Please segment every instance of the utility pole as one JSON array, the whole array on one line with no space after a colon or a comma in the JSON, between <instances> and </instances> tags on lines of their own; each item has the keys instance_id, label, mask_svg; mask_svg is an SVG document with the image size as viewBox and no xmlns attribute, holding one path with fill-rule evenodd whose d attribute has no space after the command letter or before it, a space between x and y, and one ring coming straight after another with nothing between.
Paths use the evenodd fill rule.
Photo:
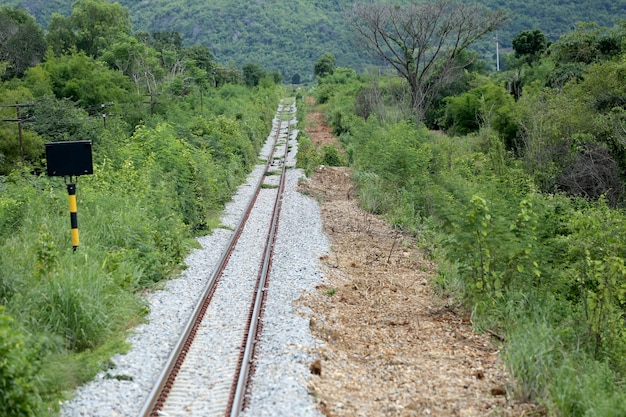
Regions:
<instances>
[{"instance_id":1,"label":"utility pole","mask_svg":"<svg viewBox=\"0 0 626 417\"><path fill-rule=\"evenodd\" d=\"M101 109L100 113L92 114L92 116L101 116L103 121L103 128L107 129L106 128L106 117L114 114L110 113L106 113L106 107L112 106L116 104L112 102L108 102L110 103L103 103L99 105L94 106L88 109L90 112L94 110Z\"/></svg>"},{"instance_id":2,"label":"utility pole","mask_svg":"<svg viewBox=\"0 0 626 417\"><path fill-rule=\"evenodd\" d=\"M155 100L155 96L156 97L160 94L156 94L152 92L151 92L145 96L150 96L150 101L148 102L143 102L149 104L150 104L150 108L151 116L154 115L154 111L156 104L160 104L159 102Z\"/></svg>"},{"instance_id":3,"label":"utility pole","mask_svg":"<svg viewBox=\"0 0 626 417\"><path fill-rule=\"evenodd\" d=\"M496 31L495 35L496 53L496 70L499 71L500 71L499 57L499 43L497 31Z\"/></svg>"},{"instance_id":4,"label":"utility pole","mask_svg":"<svg viewBox=\"0 0 626 417\"><path fill-rule=\"evenodd\" d=\"M16 122L18 125L18 133L20 153L22 165L23 167L25 164L25 159L23 142L22 127L22 123L27 122L31 119L27 114L26 118L22 119L20 113L20 108L34 107L34 104L21 104L17 102L15 105L6 105L0 106L2 108L10 108L14 107L16 110L16 119L2 119L3 121L10 122Z\"/></svg>"}]
</instances>

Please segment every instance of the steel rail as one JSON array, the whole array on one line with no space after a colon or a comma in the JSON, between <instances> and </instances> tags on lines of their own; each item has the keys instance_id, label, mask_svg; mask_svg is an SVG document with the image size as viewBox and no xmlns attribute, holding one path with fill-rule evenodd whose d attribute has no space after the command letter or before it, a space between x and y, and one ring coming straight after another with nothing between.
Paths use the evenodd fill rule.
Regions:
<instances>
[{"instance_id":1,"label":"steel rail","mask_svg":"<svg viewBox=\"0 0 626 417\"><path fill-rule=\"evenodd\" d=\"M177 373L184 359L198 327L208 307L220 277L224 270L242 232L245 224L253 208L260 191L264 176L262 174L256 185L256 189L249 201L244 215L239 222L236 228L219 260L216 268L211 275L198 301L182 334L167 360L165 365L139 414L140 417L159 417L159 412L166 400ZM273 153L279 138L282 124L279 120L271 152L265 165L265 173L269 168L273 159Z\"/></svg>"},{"instance_id":2,"label":"steel rail","mask_svg":"<svg viewBox=\"0 0 626 417\"><path fill-rule=\"evenodd\" d=\"M231 393L231 400L228 405L226 416L237 417L244 407L246 393L248 387L253 355L258 339L259 325L262 317L268 280L272 262L273 252L285 188L286 166L290 132L290 124L288 121L287 138L285 145L284 158L277 194L275 199L271 225L269 230L257 284L256 293L251 306L251 315L242 345L243 349L236 372Z\"/></svg>"}]
</instances>

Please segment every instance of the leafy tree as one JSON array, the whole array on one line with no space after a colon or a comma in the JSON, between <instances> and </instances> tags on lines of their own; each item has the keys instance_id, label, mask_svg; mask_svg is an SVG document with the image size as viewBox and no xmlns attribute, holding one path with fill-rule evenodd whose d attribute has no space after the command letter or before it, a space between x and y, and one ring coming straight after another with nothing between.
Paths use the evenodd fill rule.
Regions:
<instances>
[{"instance_id":1,"label":"leafy tree","mask_svg":"<svg viewBox=\"0 0 626 417\"><path fill-rule=\"evenodd\" d=\"M332 75L334 71L335 57L332 53L328 52L322 55L317 61L314 67L314 75L317 77L324 77L328 75Z\"/></svg>"},{"instance_id":2,"label":"leafy tree","mask_svg":"<svg viewBox=\"0 0 626 417\"><path fill-rule=\"evenodd\" d=\"M547 48L547 41L545 36L542 31L536 29L534 30L526 30L521 32L513 39L512 44L516 57L525 57L528 64L532 66L532 62L536 61Z\"/></svg>"},{"instance_id":3,"label":"leafy tree","mask_svg":"<svg viewBox=\"0 0 626 417\"><path fill-rule=\"evenodd\" d=\"M160 31L152 33L153 44L158 51L161 52L164 50L173 50L178 52L182 50L182 45L183 39L180 33L176 31Z\"/></svg>"},{"instance_id":4,"label":"leafy tree","mask_svg":"<svg viewBox=\"0 0 626 417\"><path fill-rule=\"evenodd\" d=\"M215 69L215 83L216 87L221 86L228 83L233 84L238 84L243 83L243 75L241 70L239 70L233 61L226 66L217 65Z\"/></svg>"},{"instance_id":5,"label":"leafy tree","mask_svg":"<svg viewBox=\"0 0 626 417\"><path fill-rule=\"evenodd\" d=\"M182 37L179 32L173 31L165 31L161 32L156 32L152 34L152 40L151 44L159 53L162 67L169 73L174 76L179 75L184 69L184 58L182 52Z\"/></svg>"},{"instance_id":6,"label":"leafy tree","mask_svg":"<svg viewBox=\"0 0 626 417\"><path fill-rule=\"evenodd\" d=\"M446 112L441 124L450 133L456 135L464 135L477 131L482 127L490 126L498 132L509 149L513 148L517 129L512 117L513 98L503 88L490 83L486 83L458 96L445 98Z\"/></svg>"},{"instance_id":7,"label":"leafy tree","mask_svg":"<svg viewBox=\"0 0 626 417\"><path fill-rule=\"evenodd\" d=\"M73 54L59 57L49 57L42 67L50 74L54 94L59 98L68 98L78 103L84 108L110 102L127 103L133 103L134 97L130 93L132 86L131 81L120 72L108 69L104 63L94 60L81 51Z\"/></svg>"},{"instance_id":8,"label":"leafy tree","mask_svg":"<svg viewBox=\"0 0 626 417\"><path fill-rule=\"evenodd\" d=\"M121 35L130 34L132 27L128 9L117 3L111 3L105 0L77 0L72 6L72 13L68 19L58 14L53 15L49 26L47 40L57 54L69 52L75 46L79 51L83 51L89 56L95 58L99 57L105 49Z\"/></svg>"},{"instance_id":9,"label":"leafy tree","mask_svg":"<svg viewBox=\"0 0 626 417\"><path fill-rule=\"evenodd\" d=\"M601 55L599 41L605 29L600 27L595 23L585 23L579 22L576 26L574 30L565 34L552 44L549 51L554 60L560 63L577 63L590 64L598 59Z\"/></svg>"},{"instance_id":10,"label":"leafy tree","mask_svg":"<svg viewBox=\"0 0 626 417\"><path fill-rule=\"evenodd\" d=\"M205 71L208 74L212 74L215 68L215 64L213 60L213 55L209 49L209 48L203 45L194 45L183 49L183 53L186 59L190 59L194 61L194 66Z\"/></svg>"},{"instance_id":11,"label":"leafy tree","mask_svg":"<svg viewBox=\"0 0 626 417\"><path fill-rule=\"evenodd\" d=\"M266 73L259 81L258 86L265 89L273 88L276 84L274 77L273 78L271 74Z\"/></svg>"},{"instance_id":12,"label":"leafy tree","mask_svg":"<svg viewBox=\"0 0 626 417\"><path fill-rule=\"evenodd\" d=\"M129 11L118 3L110 3L105 0L77 0L73 5L73 10L70 19L77 33L77 46L79 50L85 51L87 55L94 57L98 57L106 47L110 43L121 34L129 34L132 26L130 22Z\"/></svg>"},{"instance_id":13,"label":"leafy tree","mask_svg":"<svg viewBox=\"0 0 626 417\"><path fill-rule=\"evenodd\" d=\"M40 159L44 151L44 143L40 136L33 132L25 129L22 130L21 138L22 142L20 147L18 127L6 124L0 125L0 175L7 175L22 166L22 151L24 155L24 161L27 167L31 167L34 165L39 165Z\"/></svg>"},{"instance_id":14,"label":"leafy tree","mask_svg":"<svg viewBox=\"0 0 626 417\"><path fill-rule=\"evenodd\" d=\"M454 96L466 92L474 86L477 76L485 72L485 61L479 60L477 52L465 50L457 56L457 65L465 68L461 75L460 73L452 82L442 87L434 97L431 106L426 113L423 120L426 126L432 129L440 129L439 122L445 112L445 101L446 97ZM404 86L402 99L404 103L410 103L410 89ZM410 106L403 104L403 112L408 113L405 118L410 117ZM406 79L404 84L408 86Z\"/></svg>"},{"instance_id":15,"label":"leafy tree","mask_svg":"<svg viewBox=\"0 0 626 417\"><path fill-rule=\"evenodd\" d=\"M450 0L438 0L434 2L401 5L374 3L363 3L355 4L349 17L349 22L366 48L372 52L381 60L391 65L409 83L411 94L411 105L417 120L422 121L438 92L446 85L453 81L468 63L457 59L460 53L481 37L499 27L506 20L503 12L491 12L477 6Z\"/></svg>"},{"instance_id":16,"label":"leafy tree","mask_svg":"<svg viewBox=\"0 0 626 417\"><path fill-rule=\"evenodd\" d=\"M132 36L123 36L109 46L102 56L102 60L106 62L112 67L120 71L128 77L135 85L137 94L141 94L146 93L150 95L156 94L157 86L164 76L164 69L161 67L158 52L152 47Z\"/></svg>"},{"instance_id":17,"label":"leafy tree","mask_svg":"<svg viewBox=\"0 0 626 417\"><path fill-rule=\"evenodd\" d=\"M28 126L29 130L36 132L47 141L88 140L92 140L97 143L98 133L101 124L94 119L89 117L87 112L77 107L75 103L66 98L62 99L57 99L53 96L45 96L35 100L34 105L31 111L32 117L32 121Z\"/></svg>"},{"instance_id":18,"label":"leafy tree","mask_svg":"<svg viewBox=\"0 0 626 417\"><path fill-rule=\"evenodd\" d=\"M42 155L44 150L44 146L42 138L34 132L28 129L29 123L22 123L19 125L16 123L0 123L0 175L7 175L12 171L19 168L26 168L39 167ZM16 85L14 88L8 88L4 91L0 91L0 103L9 103L12 105L16 103L32 103L33 98L31 92L25 87ZM16 108L12 107L0 108L0 119L15 120L17 115ZM32 112L33 108L29 106L28 108L21 107L19 111L19 119L32 121Z\"/></svg>"},{"instance_id":19,"label":"leafy tree","mask_svg":"<svg viewBox=\"0 0 626 417\"><path fill-rule=\"evenodd\" d=\"M36 23L33 17L28 14L24 10L5 6L0 9L0 62L4 61L9 64L5 71L4 78L8 78L14 76L21 76L29 68L39 63L43 58L46 48L43 32Z\"/></svg>"},{"instance_id":20,"label":"leafy tree","mask_svg":"<svg viewBox=\"0 0 626 417\"><path fill-rule=\"evenodd\" d=\"M559 89L562 89L566 83L572 80L582 80L585 65L581 63L564 63L557 66L551 71L546 80L546 86Z\"/></svg>"},{"instance_id":21,"label":"leafy tree","mask_svg":"<svg viewBox=\"0 0 626 417\"><path fill-rule=\"evenodd\" d=\"M243 75L244 81L247 86L252 87L257 86L265 74L265 72L261 66L255 63L246 63L242 68Z\"/></svg>"},{"instance_id":22,"label":"leafy tree","mask_svg":"<svg viewBox=\"0 0 626 417\"><path fill-rule=\"evenodd\" d=\"M49 22L46 37L46 41L48 45L53 51L55 55L59 56L69 51L73 48L75 48L76 42L76 34L75 34L69 19L62 15L57 13L53 13Z\"/></svg>"},{"instance_id":23,"label":"leafy tree","mask_svg":"<svg viewBox=\"0 0 626 417\"><path fill-rule=\"evenodd\" d=\"M279 71L275 70L268 74L273 80L274 84L279 84L283 82L283 76Z\"/></svg>"},{"instance_id":24,"label":"leafy tree","mask_svg":"<svg viewBox=\"0 0 626 417\"><path fill-rule=\"evenodd\" d=\"M53 95L51 80L48 72L44 70L42 65L37 65L37 66L29 68L25 73L20 83L31 92L33 97L42 97L48 95Z\"/></svg>"},{"instance_id":25,"label":"leafy tree","mask_svg":"<svg viewBox=\"0 0 626 417\"><path fill-rule=\"evenodd\" d=\"M616 35L610 34L599 39L598 44L598 49L601 54L605 59L609 59L621 53L623 49L622 44L625 38L625 34L623 33L620 35Z\"/></svg>"}]
</instances>

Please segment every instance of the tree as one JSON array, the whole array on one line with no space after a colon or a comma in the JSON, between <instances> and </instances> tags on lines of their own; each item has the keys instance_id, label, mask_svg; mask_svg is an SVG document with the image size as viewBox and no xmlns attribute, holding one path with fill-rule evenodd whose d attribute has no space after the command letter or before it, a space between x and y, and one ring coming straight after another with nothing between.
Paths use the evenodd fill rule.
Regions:
<instances>
[{"instance_id":1,"label":"tree","mask_svg":"<svg viewBox=\"0 0 626 417\"><path fill-rule=\"evenodd\" d=\"M541 30L536 29L534 30L525 30L519 33L512 41L512 46L515 52L516 58L525 57L528 64L532 66L532 62L536 61L547 48L547 42L545 36Z\"/></svg>"},{"instance_id":2,"label":"tree","mask_svg":"<svg viewBox=\"0 0 626 417\"><path fill-rule=\"evenodd\" d=\"M479 6L448 0L437 0L432 2L401 5L370 3L356 3L348 17L348 21L365 47L375 54L378 58L391 65L409 84L411 95L411 106L417 120L422 121L438 92L456 78L471 63L458 59L459 55L475 41L499 27L507 19L502 11L489 11Z\"/></svg>"},{"instance_id":3,"label":"tree","mask_svg":"<svg viewBox=\"0 0 626 417\"><path fill-rule=\"evenodd\" d=\"M57 14L53 15L49 25L47 39L57 55L68 52L74 46L79 50L84 52L89 56L95 58L99 57L105 49L122 35L129 35L132 28L128 9L117 3L110 3L105 0L77 0L72 6L72 13L69 19Z\"/></svg>"},{"instance_id":4,"label":"tree","mask_svg":"<svg viewBox=\"0 0 626 417\"><path fill-rule=\"evenodd\" d=\"M102 60L108 63L110 67L117 69L123 73L131 79L135 85L137 94L147 94L151 95L156 94L157 85L163 77L164 71L160 64L160 58L158 52L152 47L132 36L119 37L119 40L108 47L101 57Z\"/></svg>"},{"instance_id":5,"label":"tree","mask_svg":"<svg viewBox=\"0 0 626 417\"><path fill-rule=\"evenodd\" d=\"M210 51L209 48L203 45L194 45L183 49L183 53L186 58L194 60L196 68L202 69L208 73L212 73L216 65L213 61L213 55Z\"/></svg>"},{"instance_id":6,"label":"tree","mask_svg":"<svg viewBox=\"0 0 626 417\"><path fill-rule=\"evenodd\" d=\"M578 63L589 64L597 60L601 55L598 42L605 29L600 27L595 23L585 23L579 22L573 30L563 35L555 42L550 47L550 54L556 62L563 63Z\"/></svg>"},{"instance_id":7,"label":"tree","mask_svg":"<svg viewBox=\"0 0 626 417\"><path fill-rule=\"evenodd\" d=\"M98 58L106 46L122 34L130 34L131 28L130 18L128 9L122 6L118 3L110 3L104 0L77 0L73 5L71 20L78 36L77 45L79 50L83 50L90 56Z\"/></svg>"},{"instance_id":8,"label":"tree","mask_svg":"<svg viewBox=\"0 0 626 417\"><path fill-rule=\"evenodd\" d=\"M58 98L68 98L78 103L81 107L86 108L110 102L125 103L131 103L134 98L131 94L132 84L129 79L119 71L106 68L106 64L91 58L81 51L73 54L59 57L48 56L43 68L49 73L54 94Z\"/></svg>"},{"instance_id":9,"label":"tree","mask_svg":"<svg viewBox=\"0 0 626 417\"><path fill-rule=\"evenodd\" d=\"M44 150L44 144L42 138L28 129L30 123L0 123L0 175L7 175L12 171L21 167L38 167L41 160L41 156ZM30 91L26 88L15 83L13 88L8 87L8 82L5 88L0 91L0 103L12 104L15 103L32 103L33 97ZM15 107L5 107L0 109L0 119L15 120L18 114ZM33 107L22 107L19 111L19 119L31 121Z\"/></svg>"},{"instance_id":10,"label":"tree","mask_svg":"<svg viewBox=\"0 0 626 417\"><path fill-rule=\"evenodd\" d=\"M332 75L334 71L335 60L335 56L331 53L327 52L322 55L315 64L314 69L314 75L318 77L324 77L328 75Z\"/></svg>"},{"instance_id":11,"label":"tree","mask_svg":"<svg viewBox=\"0 0 626 417\"><path fill-rule=\"evenodd\" d=\"M284 78L282 74L277 70L273 71L268 75L270 75L274 82L274 84L279 84L283 82Z\"/></svg>"},{"instance_id":12,"label":"tree","mask_svg":"<svg viewBox=\"0 0 626 417\"><path fill-rule=\"evenodd\" d=\"M76 43L76 35L73 30L69 18L57 13L53 13L49 22L46 37L46 41L48 45L53 51L56 56L59 56L66 52L70 51L72 47L75 47Z\"/></svg>"},{"instance_id":13,"label":"tree","mask_svg":"<svg viewBox=\"0 0 626 417\"><path fill-rule=\"evenodd\" d=\"M503 87L487 82L467 92L457 96L450 96L443 99L446 105L444 116L440 122L441 126L453 135L465 135L477 131L482 127L492 127L502 139L507 149L514 150L517 127L512 118L512 108L514 99Z\"/></svg>"},{"instance_id":14,"label":"tree","mask_svg":"<svg viewBox=\"0 0 626 417\"><path fill-rule=\"evenodd\" d=\"M46 48L43 32L37 24L32 16L20 9L5 6L0 9L0 62L4 61L8 63L6 70L6 77L17 76L21 76L29 68L39 63L43 58Z\"/></svg>"},{"instance_id":15,"label":"tree","mask_svg":"<svg viewBox=\"0 0 626 417\"><path fill-rule=\"evenodd\" d=\"M244 81L247 86L252 87L257 86L265 74L265 72L261 66L255 63L246 63L242 68L243 75Z\"/></svg>"},{"instance_id":16,"label":"tree","mask_svg":"<svg viewBox=\"0 0 626 417\"><path fill-rule=\"evenodd\" d=\"M179 76L184 70L184 62L182 42L183 40L179 32L173 31L165 31L163 32L155 32L151 35L153 40L151 44L159 53L162 67L173 77Z\"/></svg>"},{"instance_id":17,"label":"tree","mask_svg":"<svg viewBox=\"0 0 626 417\"><path fill-rule=\"evenodd\" d=\"M101 125L100 121L89 117L87 112L78 107L75 103L68 99L57 99L53 96L45 96L39 98L35 101L35 105L32 109L32 122L28 124L28 129L40 135L45 141L50 142L74 140L93 140L98 137L97 132Z\"/></svg>"}]
</instances>

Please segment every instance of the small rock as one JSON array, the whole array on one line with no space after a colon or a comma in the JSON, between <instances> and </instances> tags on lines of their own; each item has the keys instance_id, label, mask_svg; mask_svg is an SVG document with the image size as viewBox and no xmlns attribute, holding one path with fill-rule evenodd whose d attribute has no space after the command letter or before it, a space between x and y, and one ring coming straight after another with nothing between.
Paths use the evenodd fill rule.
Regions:
<instances>
[{"instance_id":1,"label":"small rock","mask_svg":"<svg viewBox=\"0 0 626 417\"><path fill-rule=\"evenodd\" d=\"M322 370L321 361L318 359L316 359L310 366L310 370L313 375L316 375L321 376Z\"/></svg>"}]
</instances>

